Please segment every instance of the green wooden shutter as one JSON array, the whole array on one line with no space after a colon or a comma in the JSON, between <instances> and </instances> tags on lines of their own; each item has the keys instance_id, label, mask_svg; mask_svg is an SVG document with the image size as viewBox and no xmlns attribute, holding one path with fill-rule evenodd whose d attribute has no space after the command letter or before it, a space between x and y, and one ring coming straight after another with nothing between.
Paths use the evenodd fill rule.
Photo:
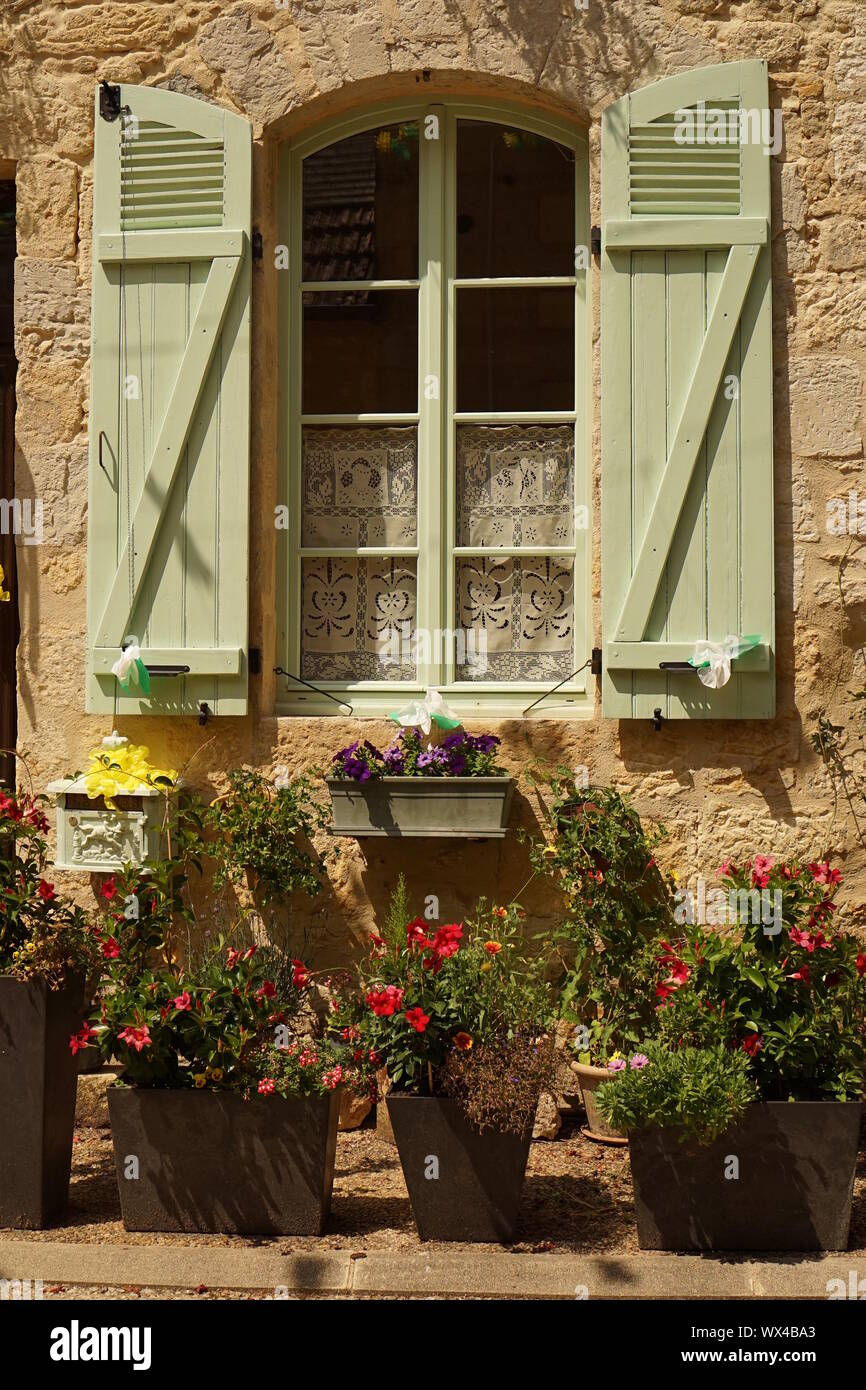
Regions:
<instances>
[{"instance_id":1,"label":"green wooden shutter","mask_svg":"<svg viewBox=\"0 0 866 1390\"><path fill-rule=\"evenodd\" d=\"M209 103L156 88L121 86L121 119L102 119L96 94L95 138L88 554L88 662L86 707L89 712L195 714L204 702L214 714L243 714L247 710L249 457L249 360L251 133L249 122ZM137 636L147 666L189 668L185 675L152 675L150 698L142 698L134 684L126 695L111 671L126 637Z\"/></svg>"},{"instance_id":2,"label":"green wooden shutter","mask_svg":"<svg viewBox=\"0 0 866 1390\"><path fill-rule=\"evenodd\" d=\"M768 110L767 68L762 60L703 68L671 77L623 98L604 112L602 127L602 265L601 270L603 715L618 718L650 718L658 707L666 718L771 718L775 713L772 465L772 377L769 155L757 136L758 114ZM760 646L734 663L731 681L718 691L707 689L693 673L670 674L659 663L688 660L698 639L720 641L729 635L761 635ZM741 142L737 112L744 112L748 141Z\"/></svg>"}]
</instances>

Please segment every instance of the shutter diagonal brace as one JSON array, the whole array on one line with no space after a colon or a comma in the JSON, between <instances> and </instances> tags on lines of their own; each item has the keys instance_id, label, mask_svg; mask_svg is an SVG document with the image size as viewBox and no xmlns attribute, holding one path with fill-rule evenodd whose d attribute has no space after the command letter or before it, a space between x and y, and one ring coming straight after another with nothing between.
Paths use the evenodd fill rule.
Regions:
<instances>
[{"instance_id":1,"label":"shutter diagonal brace","mask_svg":"<svg viewBox=\"0 0 866 1390\"><path fill-rule=\"evenodd\" d=\"M153 450L130 530L137 543L135 582L131 594L123 581L130 557L128 540L120 557L97 635L96 646L119 648L131 621L156 540L161 518L175 481L194 417L210 368L242 262L243 256L214 257L190 332L161 428Z\"/></svg>"},{"instance_id":2,"label":"shutter diagonal brace","mask_svg":"<svg viewBox=\"0 0 866 1390\"><path fill-rule=\"evenodd\" d=\"M760 248L756 245L736 245L731 247L716 300L696 363L690 387L630 580L616 630L617 642L639 642L643 639L697 458L757 262Z\"/></svg>"}]
</instances>

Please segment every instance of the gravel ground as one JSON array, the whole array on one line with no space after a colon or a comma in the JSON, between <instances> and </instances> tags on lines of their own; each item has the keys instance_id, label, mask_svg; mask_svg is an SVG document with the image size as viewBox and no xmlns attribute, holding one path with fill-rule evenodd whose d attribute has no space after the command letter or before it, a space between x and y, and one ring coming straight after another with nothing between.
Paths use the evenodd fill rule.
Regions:
<instances>
[{"instance_id":1,"label":"gravel ground","mask_svg":"<svg viewBox=\"0 0 866 1390\"><path fill-rule=\"evenodd\" d=\"M503 1246L428 1242L422 1245L417 1236L396 1150L377 1139L374 1129L364 1128L339 1134L332 1208L327 1234L320 1237L245 1238L240 1236L135 1233L126 1231L121 1223L110 1131L84 1128L76 1132L67 1223L44 1231L4 1231L2 1238L130 1245L269 1247L286 1254L308 1251L395 1250L500 1251ZM627 1148L609 1148L583 1138L575 1121L567 1120L557 1140L532 1143L514 1252L593 1254L635 1253L638 1249ZM861 1152L856 1184L850 1250L866 1251L866 1152ZM122 1291L106 1291L93 1297L129 1297ZM163 1295L141 1291L142 1297ZM248 1292L232 1295L247 1299Z\"/></svg>"}]
</instances>

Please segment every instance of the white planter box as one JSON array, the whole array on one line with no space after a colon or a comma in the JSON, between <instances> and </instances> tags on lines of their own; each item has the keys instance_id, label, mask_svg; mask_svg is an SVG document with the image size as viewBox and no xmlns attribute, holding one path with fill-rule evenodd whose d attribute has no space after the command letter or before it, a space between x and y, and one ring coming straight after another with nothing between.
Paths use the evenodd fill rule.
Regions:
<instances>
[{"instance_id":1,"label":"white planter box","mask_svg":"<svg viewBox=\"0 0 866 1390\"><path fill-rule=\"evenodd\" d=\"M102 797L91 800L87 796L84 778L58 780L48 785L47 791L55 797L57 820L57 850L55 867L61 870L86 873L109 873L119 871L125 863L141 864L159 856L162 825L165 812L165 796L162 790L139 784L135 794L120 794L112 798L117 810L107 808Z\"/></svg>"}]
</instances>

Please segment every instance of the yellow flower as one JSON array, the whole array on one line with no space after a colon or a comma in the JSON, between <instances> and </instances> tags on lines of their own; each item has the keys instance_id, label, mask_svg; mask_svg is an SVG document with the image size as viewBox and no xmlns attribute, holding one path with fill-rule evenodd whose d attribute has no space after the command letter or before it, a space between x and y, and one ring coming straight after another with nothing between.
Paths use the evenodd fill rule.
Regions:
<instances>
[{"instance_id":1,"label":"yellow flower","mask_svg":"<svg viewBox=\"0 0 866 1390\"><path fill-rule=\"evenodd\" d=\"M198 1089L205 1087L207 1079L205 1074L194 1074L193 1080L194 1078L195 1087Z\"/></svg>"},{"instance_id":2,"label":"yellow flower","mask_svg":"<svg viewBox=\"0 0 866 1390\"><path fill-rule=\"evenodd\" d=\"M224 1073L222 1068L208 1068L208 1074L213 1082L219 1083L222 1081Z\"/></svg>"},{"instance_id":3,"label":"yellow flower","mask_svg":"<svg viewBox=\"0 0 866 1390\"><path fill-rule=\"evenodd\" d=\"M11 593L2 586L5 579L5 573L2 565L0 565L0 602L9 602L11 599Z\"/></svg>"},{"instance_id":4,"label":"yellow flower","mask_svg":"<svg viewBox=\"0 0 866 1390\"><path fill-rule=\"evenodd\" d=\"M542 852L544 856L550 857L555 856L557 852L557 848L551 844L547 844Z\"/></svg>"},{"instance_id":5,"label":"yellow flower","mask_svg":"<svg viewBox=\"0 0 866 1390\"><path fill-rule=\"evenodd\" d=\"M481 973L488 973L492 968L492 961L487 961L480 967Z\"/></svg>"},{"instance_id":6,"label":"yellow flower","mask_svg":"<svg viewBox=\"0 0 866 1390\"><path fill-rule=\"evenodd\" d=\"M153 786L159 785L159 779L165 779L173 783L178 779L176 770L159 768L149 763L149 750L146 746L129 744L107 751L103 746L90 751L91 762L84 775L85 788L89 799L104 797L108 806L112 805L111 797L121 794L135 794L140 785Z\"/></svg>"},{"instance_id":7,"label":"yellow flower","mask_svg":"<svg viewBox=\"0 0 866 1390\"><path fill-rule=\"evenodd\" d=\"M464 1051L472 1048L473 1044L473 1039L467 1032L458 1032L454 1038L454 1043L458 1050Z\"/></svg>"}]
</instances>

